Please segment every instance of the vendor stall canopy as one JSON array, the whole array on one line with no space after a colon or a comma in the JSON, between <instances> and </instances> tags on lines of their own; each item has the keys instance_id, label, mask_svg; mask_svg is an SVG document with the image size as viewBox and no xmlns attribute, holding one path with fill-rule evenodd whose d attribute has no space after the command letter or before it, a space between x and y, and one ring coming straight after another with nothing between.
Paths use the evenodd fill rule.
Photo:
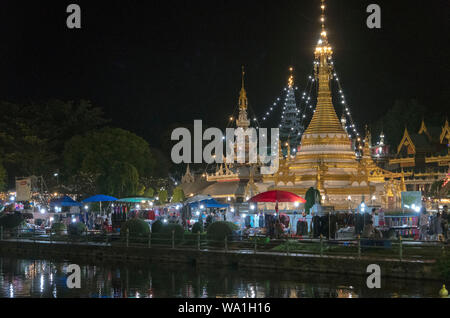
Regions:
<instances>
[{"instance_id":1,"label":"vendor stall canopy","mask_svg":"<svg viewBox=\"0 0 450 318\"><path fill-rule=\"evenodd\" d=\"M253 202L295 202L306 203L306 200L299 196L293 193L285 191L275 190L271 190L273 191L269 191L261 193L253 197L248 201Z\"/></svg>"},{"instance_id":2,"label":"vendor stall canopy","mask_svg":"<svg viewBox=\"0 0 450 318\"><path fill-rule=\"evenodd\" d=\"M209 199L194 202L189 204L192 210L193 209L197 208L203 205L206 208L228 208L229 206L229 204L222 204L218 202L214 199L213 198L209 198Z\"/></svg>"},{"instance_id":3,"label":"vendor stall canopy","mask_svg":"<svg viewBox=\"0 0 450 318\"><path fill-rule=\"evenodd\" d=\"M117 201L118 199L114 197L105 195L94 195L96 196L92 196L86 199L82 200L83 203L94 202L110 202Z\"/></svg>"},{"instance_id":4,"label":"vendor stall canopy","mask_svg":"<svg viewBox=\"0 0 450 318\"><path fill-rule=\"evenodd\" d=\"M64 197L57 199L51 201L50 204L51 207L56 207L56 206L60 207L77 206L81 206L82 204L74 200L68 196L64 196Z\"/></svg>"},{"instance_id":5,"label":"vendor stall canopy","mask_svg":"<svg viewBox=\"0 0 450 318\"><path fill-rule=\"evenodd\" d=\"M117 200L117 202L122 203L141 203L145 201L152 201L156 200L154 198L144 197L130 197L128 198L121 198Z\"/></svg>"}]
</instances>

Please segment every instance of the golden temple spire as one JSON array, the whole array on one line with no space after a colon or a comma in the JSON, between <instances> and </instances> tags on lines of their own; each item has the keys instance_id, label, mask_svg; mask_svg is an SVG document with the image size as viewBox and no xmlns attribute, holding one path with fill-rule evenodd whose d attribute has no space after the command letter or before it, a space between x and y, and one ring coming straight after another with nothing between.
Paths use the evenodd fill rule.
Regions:
<instances>
[{"instance_id":1,"label":"golden temple spire","mask_svg":"<svg viewBox=\"0 0 450 318\"><path fill-rule=\"evenodd\" d=\"M244 87L244 77L245 75L244 66L242 66L242 84L240 92L239 101L239 116L237 122L236 121L237 126L245 129L249 127L250 125L250 121L248 120L247 113L248 101L245 88Z\"/></svg>"},{"instance_id":2,"label":"golden temple spire","mask_svg":"<svg viewBox=\"0 0 450 318\"><path fill-rule=\"evenodd\" d=\"M288 79L288 87L291 88L294 86L294 80L293 71L293 67L291 67L289 68L290 74L290 75Z\"/></svg>"},{"instance_id":3,"label":"golden temple spire","mask_svg":"<svg viewBox=\"0 0 450 318\"><path fill-rule=\"evenodd\" d=\"M316 60L314 64L315 72L315 76L318 81L319 88L318 89L317 105L312 119L304 135L311 134L321 134L326 133L343 134L347 135L347 134L337 116L332 101L332 96L330 88L330 81L333 77L333 66L331 60L333 51L331 47L328 43L327 34L325 30L325 1L321 0L321 8L322 12L321 19L322 29L318 43L315 52L315 58Z\"/></svg>"}]
</instances>

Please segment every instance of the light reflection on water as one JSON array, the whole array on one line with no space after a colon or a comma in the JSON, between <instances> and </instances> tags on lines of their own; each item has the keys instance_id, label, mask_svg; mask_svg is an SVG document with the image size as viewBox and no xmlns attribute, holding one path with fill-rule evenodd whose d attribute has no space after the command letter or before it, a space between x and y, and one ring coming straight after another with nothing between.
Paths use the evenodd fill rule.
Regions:
<instances>
[{"instance_id":1,"label":"light reflection on water","mask_svg":"<svg viewBox=\"0 0 450 318\"><path fill-rule=\"evenodd\" d=\"M66 285L66 269L71 262L20 259L0 257L0 297L33 297L37 298L76 297L113 297L117 298L128 297L136 298L173 297L199 298L208 297L237 297L241 298L282 297L300 298L309 297L349 298L368 297L436 297L440 287L439 282L426 282L398 280L382 280L382 288L378 290L371 290L365 287L365 277L342 277L311 273L301 274L269 272L263 272L255 270L240 270L229 268L194 267L186 265L150 264L132 265L116 264L88 265L75 262L81 266L81 289L69 289Z\"/></svg>"}]
</instances>

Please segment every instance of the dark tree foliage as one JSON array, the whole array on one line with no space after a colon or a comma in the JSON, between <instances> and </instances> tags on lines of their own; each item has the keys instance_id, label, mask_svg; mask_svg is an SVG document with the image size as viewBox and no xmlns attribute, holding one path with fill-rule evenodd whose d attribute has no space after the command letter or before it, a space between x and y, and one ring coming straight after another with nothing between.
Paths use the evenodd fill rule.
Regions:
<instances>
[{"instance_id":1,"label":"dark tree foliage","mask_svg":"<svg viewBox=\"0 0 450 318\"><path fill-rule=\"evenodd\" d=\"M73 176L79 176L83 174L92 178L96 191L119 197L143 194L143 188L139 181L139 177L151 177L155 171L156 162L150 150L148 143L143 139L130 132L116 128L105 128L83 135L76 136L66 143L64 153L64 171L66 175ZM70 182L75 182L75 178L71 178Z\"/></svg>"},{"instance_id":2,"label":"dark tree foliage","mask_svg":"<svg viewBox=\"0 0 450 318\"><path fill-rule=\"evenodd\" d=\"M108 121L103 118L101 108L93 107L89 101L82 100L78 102L53 99L46 102L18 104L0 101L0 154L8 174L10 187L13 183L14 177L34 175L41 175L50 181L50 176L61 168L61 157L65 142L75 135L87 132L102 126Z\"/></svg>"}]
</instances>

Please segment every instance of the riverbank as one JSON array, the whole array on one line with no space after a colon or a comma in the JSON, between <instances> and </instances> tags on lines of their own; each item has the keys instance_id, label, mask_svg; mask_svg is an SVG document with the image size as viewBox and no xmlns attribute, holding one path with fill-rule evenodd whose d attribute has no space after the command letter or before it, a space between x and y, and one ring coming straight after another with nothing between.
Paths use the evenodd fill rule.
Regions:
<instances>
[{"instance_id":1,"label":"riverbank","mask_svg":"<svg viewBox=\"0 0 450 318\"><path fill-rule=\"evenodd\" d=\"M182 263L198 265L206 265L219 267L230 266L241 268L247 268L280 271L322 273L340 275L348 275L367 276L366 269L369 264L376 264L380 266L382 277L427 280L443 280L439 273L435 268L436 261L432 260L421 261L417 260L402 260L385 258L341 256L335 255L314 255L291 253L255 252L248 250L227 251L221 250L205 250L158 247L152 246L151 248L118 246L104 243L89 243L41 242L22 240L5 240L0 242L0 255L34 258L69 259L97 262L101 261L128 262L141 262Z\"/></svg>"}]
</instances>

